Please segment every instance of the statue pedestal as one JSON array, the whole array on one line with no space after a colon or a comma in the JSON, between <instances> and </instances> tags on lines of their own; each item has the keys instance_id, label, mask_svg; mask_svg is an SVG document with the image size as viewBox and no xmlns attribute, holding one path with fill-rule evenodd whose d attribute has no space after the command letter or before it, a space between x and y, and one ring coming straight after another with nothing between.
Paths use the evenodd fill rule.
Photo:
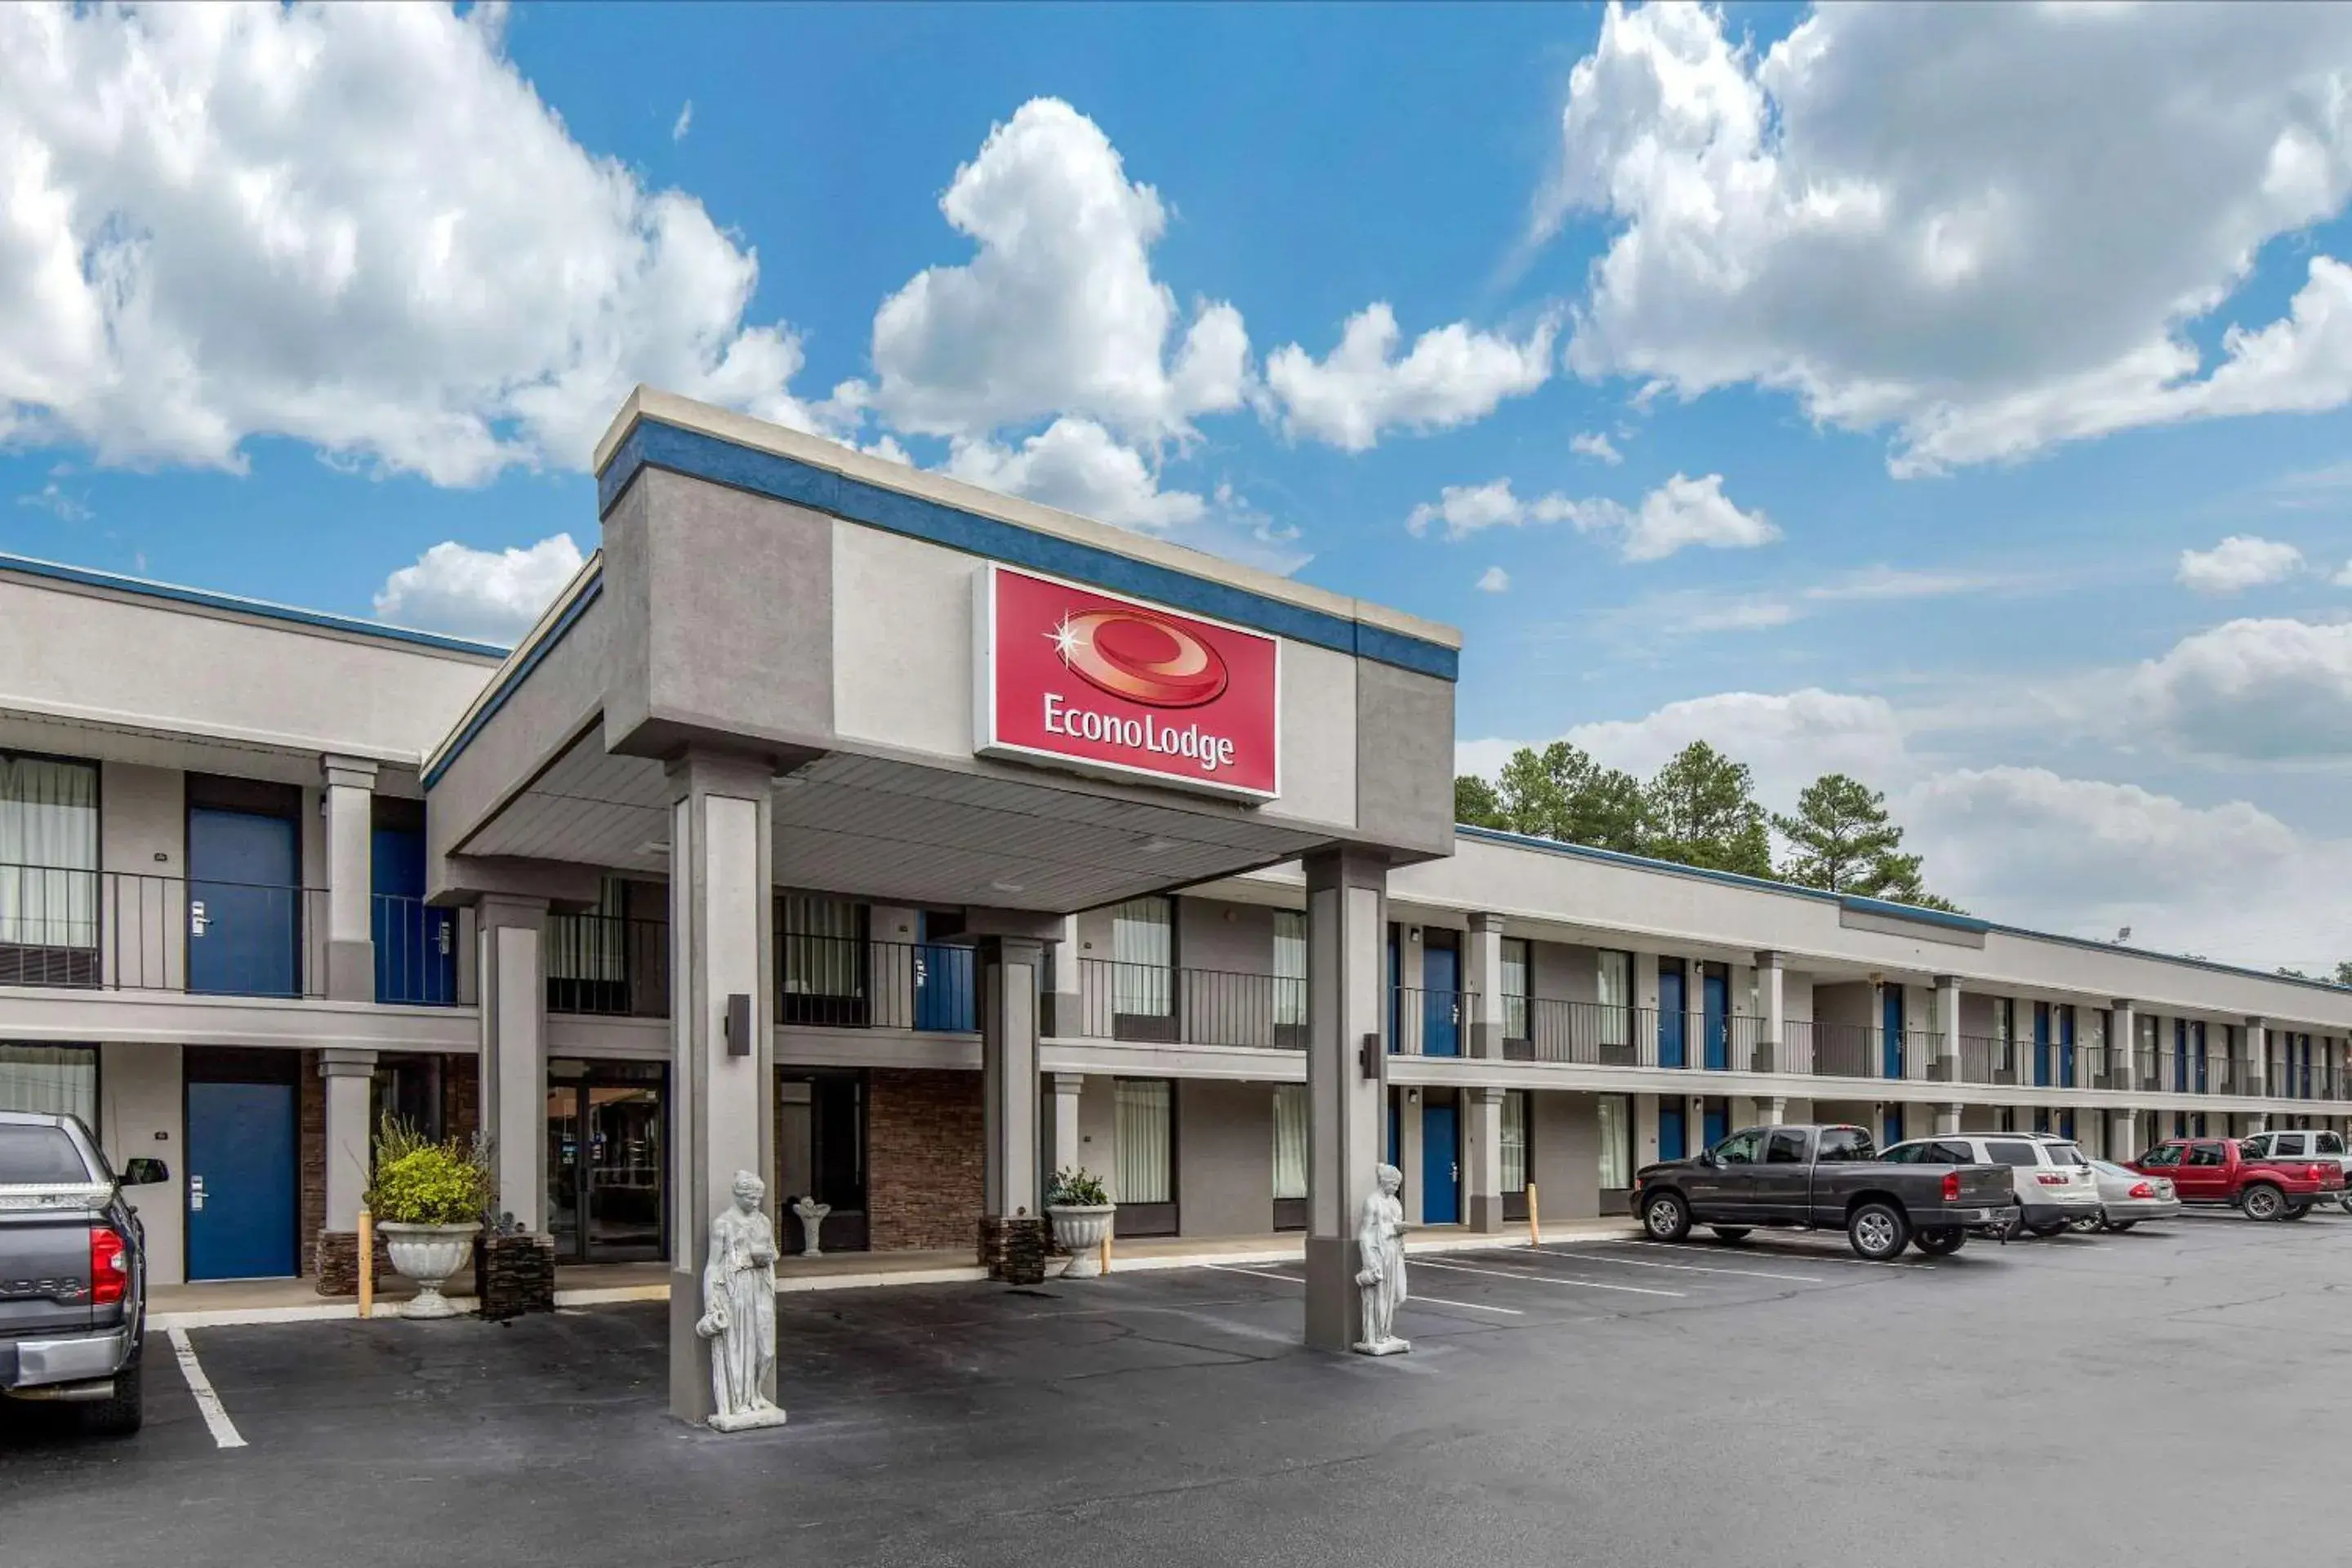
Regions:
<instances>
[{"instance_id":1,"label":"statue pedestal","mask_svg":"<svg viewBox=\"0 0 2352 1568\"><path fill-rule=\"evenodd\" d=\"M782 1426L787 1424L787 1413L780 1406L770 1405L732 1414L713 1414L708 1420L709 1426L715 1431L727 1433Z\"/></svg>"},{"instance_id":2,"label":"statue pedestal","mask_svg":"<svg viewBox=\"0 0 2352 1568\"><path fill-rule=\"evenodd\" d=\"M1370 1356L1387 1356L1409 1352L1411 1349L1410 1342L1392 1337L1380 1342L1358 1342L1351 1347L1355 1352Z\"/></svg>"}]
</instances>

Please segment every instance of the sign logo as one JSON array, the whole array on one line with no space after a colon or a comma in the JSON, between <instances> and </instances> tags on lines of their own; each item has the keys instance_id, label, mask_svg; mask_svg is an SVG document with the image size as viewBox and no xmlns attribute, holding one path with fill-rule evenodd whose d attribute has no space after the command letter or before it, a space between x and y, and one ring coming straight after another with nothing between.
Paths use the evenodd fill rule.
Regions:
<instances>
[{"instance_id":1,"label":"sign logo","mask_svg":"<svg viewBox=\"0 0 2352 1568\"><path fill-rule=\"evenodd\" d=\"M982 755L1044 759L1080 771L1262 800L1278 794L1278 639L1171 611L991 563L978 576L976 613L976 748Z\"/></svg>"}]
</instances>

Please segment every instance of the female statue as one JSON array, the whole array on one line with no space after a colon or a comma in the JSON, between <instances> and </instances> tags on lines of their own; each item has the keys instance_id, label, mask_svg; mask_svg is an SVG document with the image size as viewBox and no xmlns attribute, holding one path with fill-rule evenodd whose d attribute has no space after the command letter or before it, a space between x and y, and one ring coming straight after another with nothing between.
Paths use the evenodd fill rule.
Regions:
<instances>
[{"instance_id":1,"label":"female statue","mask_svg":"<svg viewBox=\"0 0 2352 1568\"><path fill-rule=\"evenodd\" d=\"M1367 1195L1357 1236L1361 1267L1355 1278L1360 1291L1364 1338L1354 1345L1355 1351L1370 1355L1388 1355L1410 1351L1410 1344L1393 1332L1395 1312L1407 1298L1403 1242L1405 1225L1399 1197L1402 1177L1399 1168L1383 1163L1376 1167L1376 1189Z\"/></svg>"},{"instance_id":2,"label":"female statue","mask_svg":"<svg viewBox=\"0 0 2352 1568\"><path fill-rule=\"evenodd\" d=\"M733 1185L734 1205L713 1218L702 1281L704 1313L696 1325L696 1333L709 1341L713 1402L709 1423L715 1430L729 1431L782 1424L786 1415L764 1392L773 1373L776 1352L775 1276L777 1250L771 1223L760 1207L765 1184L752 1173L740 1171Z\"/></svg>"}]
</instances>

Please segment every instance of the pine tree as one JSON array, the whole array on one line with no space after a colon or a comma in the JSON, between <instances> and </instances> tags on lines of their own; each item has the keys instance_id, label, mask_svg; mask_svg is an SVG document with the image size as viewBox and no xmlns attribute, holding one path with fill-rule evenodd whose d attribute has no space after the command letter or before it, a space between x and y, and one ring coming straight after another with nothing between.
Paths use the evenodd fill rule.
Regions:
<instances>
[{"instance_id":1,"label":"pine tree","mask_svg":"<svg viewBox=\"0 0 2352 1568\"><path fill-rule=\"evenodd\" d=\"M1921 877L1922 856L1900 852L1905 831L1890 820L1884 795L1843 773L1827 773L1801 792L1795 816L1774 815L1773 825L1789 843L1793 854L1782 875L1789 880L1805 886L1954 912L1958 907L1927 891Z\"/></svg>"},{"instance_id":2,"label":"pine tree","mask_svg":"<svg viewBox=\"0 0 2352 1568\"><path fill-rule=\"evenodd\" d=\"M1693 742L1661 768L1643 794L1649 829L1648 853L1658 858L1705 868L1765 878L1773 877L1766 815L1754 799L1750 770L1723 755L1705 742Z\"/></svg>"},{"instance_id":3,"label":"pine tree","mask_svg":"<svg viewBox=\"0 0 2352 1568\"><path fill-rule=\"evenodd\" d=\"M1641 785L1630 773L1600 766L1589 754L1566 742L1553 742L1540 752L1522 747L1512 755L1494 784L1470 774L1456 778L1456 821L1500 827L1528 835L1633 853L1643 853L1644 842L1644 805Z\"/></svg>"},{"instance_id":4,"label":"pine tree","mask_svg":"<svg viewBox=\"0 0 2352 1568\"><path fill-rule=\"evenodd\" d=\"M1497 828L1507 826L1495 786L1486 780L1475 774L1457 775L1454 784L1454 822L1463 825Z\"/></svg>"}]
</instances>

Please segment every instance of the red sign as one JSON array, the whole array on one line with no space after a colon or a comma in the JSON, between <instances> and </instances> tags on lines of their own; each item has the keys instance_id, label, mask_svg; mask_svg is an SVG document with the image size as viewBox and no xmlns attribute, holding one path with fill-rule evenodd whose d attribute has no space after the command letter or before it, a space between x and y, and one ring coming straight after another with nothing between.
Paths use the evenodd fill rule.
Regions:
<instances>
[{"instance_id":1,"label":"red sign","mask_svg":"<svg viewBox=\"0 0 2352 1568\"><path fill-rule=\"evenodd\" d=\"M992 563L980 576L977 610L978 752L986 755L1051 759L1083 771L1143 777L1181 787L1265 800L1278 795L1278 642L1276 638Z\"/></svg>"}]
</instances>

